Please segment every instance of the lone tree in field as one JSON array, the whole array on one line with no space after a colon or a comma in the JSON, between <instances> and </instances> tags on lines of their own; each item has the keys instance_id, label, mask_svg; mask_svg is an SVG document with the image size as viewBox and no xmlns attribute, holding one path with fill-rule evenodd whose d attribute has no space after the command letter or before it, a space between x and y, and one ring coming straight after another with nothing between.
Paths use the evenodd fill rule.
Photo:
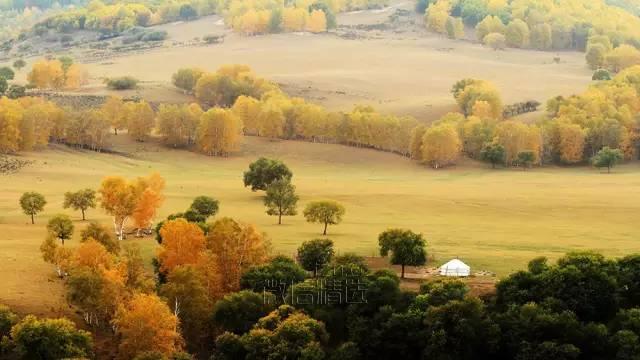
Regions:
<instances>
[{"instance_id":1,"label":"lone tree in field","mask_svg":"<svg viewBox=\"0 0 640 360\"><path fill-rule=\"evenodd\" d=\"M322 268L329 263L334 255L333 242L328 239L313 239L315 240L306 241L298 248L297 255L298 262L305 270L313 272L315 278L317 274L317 270Z\"/></svg>"},{"instance_id":2,"label":"lone tree in field","mask_svg":"<svg viewBox=\"0 0 640 360\"><path fill-rule=\"evenodd\" d=\"M62 214L58 214L50 219L47 225L47 230L53 235L61 241L64 247L65 240L70 239L72 235L74 230L74 226L71 220L68 215Z\"/></svg>"},{"instance_id":3,"label":"lone tree in field","mask_svg":"<svg viewBox=\"0 0 640 360\"><path fill-rule=\"evenodd\" d=\"M299 198L295 193L295 186L291 184L290 179L280 179L271 183L266 190L266 195L264 199L264 203L267 208L267 214L273 216L278 216L278 225L282 224L282 216L292 216L297 214L296 207Z\"/></svg>"},{"instance_id":4,"label":"lone tree in field","mask_svg":"<svg viewBox=\"0 0 640 360\"><path fill-rule=\"evenodd\" d=\"M328 201L317 201L307 204L303 213L307 221L311 223L324 223L323 235L327 235L327 228L329 224L340 224L345 213L345 207L335 201L326 200Z\"/></svg>"},{"instance_id":5,"label":"lone tree in field","mask_svg":"<svg viewBox=\"0 0 640 360\"><path fill-rule=\"evenodd\" d=\"M613 167L624 158L622 151L618 149L612 149L608 147L604 147L593 157L592 162L594 166L598 168L607 167L607 173L610 173L611 168Z\"/></svg>"},{"instance_id":6,"label":"lone tree in field","mask_svg":"<svg viewBox=\"0 0 640 360\"><path fill-rule=\"evenodd\" d=\"M267 186L276 180L285 179L291 180L292 173L284 163L278 160L263 158L261 158L249 165L249 170L244 173L244 187L251 186L251 191L266 190Z\"/></svg>"},{"instance_id":7,"label":"lone tree in field","mask_svg":"<svg viewBox=\"0 0 640 360\"><path fill-rule=\"evenodd\" d=\"M480 156L482 160L491 163L493 169L497 166L495 165L500 163L504 164L505 160L505 155L506 155L504 147L500 144L494 143L485 144L481 151Z\"/></svg>"},{"instance_id":8,"label":"lone tree in field","mask_svg":"<svg viewBox=\"0 0 640 360\"><path fill-rule=\"evenodd\" d=\"M523 151L518 153L517 159L519 165L522 166L524 171L528 168L534 163L535 159L535 153L532 151Z\"/></svg>"},{"instance_id":9,"label":"lone tree in field","mask_svg":"<svg viewBox=\"0 0 640 360\"><path fill-rule=\"evenodd\" d=\"M85 211L90 208L96 208L96 191L91 189L85 189L74 192L65 192L65 200L63 206L65 209L71 207L75 210L81 210L82 214L82 220L85 221Z\"/></svg>"},{"instance_id":10,"label":"lone tree in field","mask_svg":"<svg viewBox=\"0 0 640 360\"><path fill-rule=\"evenodd\" d=\"M25 66L26 66L26 62L22 59L17 59L19 60L14 61L13 66L15 69L19 71L21 69Z\"/></svg>"},{"instance_id":11,"label":"lone tree in field","mask_svg":"<svg viewBox=\"0 0 640 360\"><path fill-rule=\"evenodd\" d=\"M20 199L20 204L22 208L24 213L31 216L31 221L33 225L35 223L34 216L43 210L46 204L46 200L42 194L35 192L25 192Z\"/></svg>"},{"instance_id":12,"label":"lone tree in field","mask_svg":"<svg viewBox=\"0 0 640 360\"><path fill-rule=\"evenodd\" d=\"M212 216L215 216L219 210L219 201L211 197L205 196L197 196L193 201L189 209L196 213L202 220L202 222L206 222L207 219Z\"/></svg>"},{"instance_id":13,"label":"lone tree in field","mask_svg":"<svg viewBox=\"0 0 640 360\"><path fill-rule=\"evenodd\" d=\"M426 264L426 253L425 248L426 244L421 234L417 234L409 230L399 229L389 229L380 234L378 239L379 243L381 256L387 256L391 251L391 263L395 265L401 265L401 278L404 278L405 270L405 266L420 266Z\"/></svg>"}]
</instances>

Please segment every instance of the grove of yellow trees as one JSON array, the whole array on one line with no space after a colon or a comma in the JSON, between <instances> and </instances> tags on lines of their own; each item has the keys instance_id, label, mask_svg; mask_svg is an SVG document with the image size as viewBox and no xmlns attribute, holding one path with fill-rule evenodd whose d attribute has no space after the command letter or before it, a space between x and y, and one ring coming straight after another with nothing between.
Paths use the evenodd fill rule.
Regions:
<instances>
[{"instance_id":1,"label":"grove of yellow trees","mask_svg":"<svg viewBox=\"0 0 640 360\"><path fill-rule=\"evenodd\" d=\"M83 66L78 64L71 64L65 67L62 62L58 60L48 60L42 59L33 64L32 70L28 73L27 78L28 82L33 86L37 88L48 89L75 89L87 83L88 77L87 73Z\"/></svg>"},{"instance_id":2,"label":"grove of yellow trees","mask_svg":"<svg viewBox=\"0 0 640 360\"><path fill-rule=\"evenodd\" d=\"M501 48L503 39L506 46L520 48L532 48L541 50L574 49L590 51L588 44L592 38L601 37L608 39L612 46L601 55L602 49L591 49L591 54L586 57L590 66L595 67L596 59L600 58L600 63L606 59L607 67L617 71L639 63L638 45L640 41L640 19L634 14L605 0L567 0L563 1L543 0L516 0L512 1L494 0L441 0L429 1L419 0L420 5L417 9L425 9L425 22L428 29L440 33L447 33L452 38L453 27L447 25L447 19L451 16L458 17L469 26L475 26L477 39L482 43L497 48ZM485 38L492 33L491 38Z\"/></svg>"}]
</instances>

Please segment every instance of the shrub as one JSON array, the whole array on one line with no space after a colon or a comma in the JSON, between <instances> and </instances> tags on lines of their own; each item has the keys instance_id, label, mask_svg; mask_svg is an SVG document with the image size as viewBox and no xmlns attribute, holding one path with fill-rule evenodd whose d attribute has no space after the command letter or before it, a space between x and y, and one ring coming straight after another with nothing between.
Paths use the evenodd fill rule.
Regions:
<instances>
[{"instance_id":1,"label":"shrub","mask_svg":"<svg viewBox=\"0 0 640 360\"><path fill-rule=\"evenodd\" d=\"M146 42L147 41L161 41L166 39L167 37L167 32L165 31L152 31L154 32L149 32L142 35L141 40Z\"/></svg>"},{"instance_id":2,"label":"shrub","mask_svg":"<svg viewBox=\"0 0 640 360\"><path fill-rule=\"evenodd\" d=\"M592 77L592 80L611 80L611 75L609 71L605 69L599 69L595 71Z\"/></svg>"},{"instance_id":3,"label":"shrub","mask_svg":"<svg viewBox=\"0 0 640 360\"><path fill-rule=\"evenodd\" d=\"M122 90L133 89L137 87L138 80L130 76L124 76L122 77L106 79L105 82L107 85L107 87L113 90Z\"/></svg>"}]
</instances>

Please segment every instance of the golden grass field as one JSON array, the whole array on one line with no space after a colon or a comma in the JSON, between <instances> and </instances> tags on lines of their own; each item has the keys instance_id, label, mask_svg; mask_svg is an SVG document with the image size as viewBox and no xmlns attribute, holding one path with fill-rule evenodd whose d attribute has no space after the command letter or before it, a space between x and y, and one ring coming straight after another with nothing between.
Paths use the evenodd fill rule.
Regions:
<instances>
[{"instance_id":1,"label":"golden grass field","mask_svg":"<svg viewBox=\"0 0 640 360\"><path fill-rule=\"evenodd\" d=\"M55 280L53 268L41 260L39 246L45 235L47 218L57 213L66 213L76 219L77 230L83 226L78 213L62 209L63 192L86 187L96 188L105 175L140 176L157 170L167 181L166 201L160 210L159 217L185 209L193 197L204 194L220 199L221 206L220 216L229 216L255 224L271 238L275 252L292 255L301 242L320 236L321 225L306 223L301 215L286 218L279 227L275 218L266 215L260 194L243 187L242 174L250 162L262 155L284 160L294 172L294 182L301 197L300 210L309 200L334 199L343 203L347 210L343 225L329 227L329 235L339 252L353 251L368 256L377 254L377 234L389 227L401 227L424 233L428 243L428 251L436 265L457 256L470 264L474 270L488 270L503 276L526 265L531 258L543 255L554 259L571 250L593 249L613 257L640 251L640 229L635 221L640 208L640 163L623 165L609 175L590 168L546 168L527 171L506 169L492 170L480 164L469 162L456 168L430 170L397 155L336 145L286 141L271 142L266 139L247 137L240 155L227 158L215 158L180 150L168 150L153 143L132 143L122 134L116 140L117 149L130 153L131 157L73 150L59 145L42 152L25 153L23 157L36 162L17 173L0 177L0 269L3 275L0 301L23 311L39 313L63 313L63 291L61 282ZM42 192L49 200L44 213L36 218L36 226L19 210L18 199L22 193L31 190ZM156 245L152 238L124 240L140 243L150 258ZM99 209L88 211L88 217L109 224L109 218ZM78 244L77 235L67 246Z\"/></svg>"}]
</instances>

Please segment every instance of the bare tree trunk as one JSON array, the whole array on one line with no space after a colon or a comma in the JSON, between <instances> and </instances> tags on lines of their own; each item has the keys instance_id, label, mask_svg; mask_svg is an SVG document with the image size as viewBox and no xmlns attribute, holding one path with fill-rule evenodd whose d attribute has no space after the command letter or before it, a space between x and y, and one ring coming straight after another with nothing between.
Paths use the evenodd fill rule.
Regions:
<instances>
[{"instance_id":1,"label":"bare tree trunk","mask_svg":"<svg viewBox=\"0 0 640 360\"><path fill-rule=\"evenodd\" d=\"M323 235L326 235L327 233L327 228L328 224L329 223L325 222L324 227Z\"/></svg>"},{"instance_id":2,"label":"bare tree trunk","mask_svg":"<svg viewBox=\"0 0 640 360\"><path fill-rule=\"evenodd\" d=\"M34 215L32 212L31 216L31 220L32 224L35 224L34 219Z\"/></svg>"}]
</instances>

